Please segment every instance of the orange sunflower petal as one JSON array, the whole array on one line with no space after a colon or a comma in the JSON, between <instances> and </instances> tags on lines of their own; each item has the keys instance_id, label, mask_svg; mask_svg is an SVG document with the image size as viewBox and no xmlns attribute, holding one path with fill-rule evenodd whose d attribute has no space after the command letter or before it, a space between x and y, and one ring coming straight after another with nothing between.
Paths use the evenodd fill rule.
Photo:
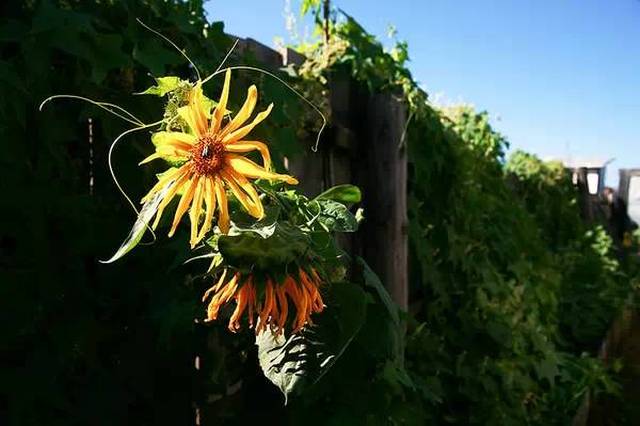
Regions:
<instances>
[{"instance_id":1,"label":"orange sunflower petal","mask_svg":"<svg viewBox=\"0 0 640 426\"><path fill-rule=\"evenodd\" d=\"M224 282L227 273L227 269L225 268L217 283L206 291L202 298L203 303L207 300L211 293L213 293L217 292Z\"/></svg>"},{"instance_id":2,"label":"orange sunflower petal","mask_svg":"<svg viewBox=\"0 0 640 426\"><path fill-rule=\"evenodd\" d=\"M235 332L240 329L240 323L239 321L242 315L246 308L249 297L249 293L251 290L249 286L243 285L237 294L236 301L237 304L233 314L229 321L228 327L230 331Z\"/></svg>"}]
</instances>

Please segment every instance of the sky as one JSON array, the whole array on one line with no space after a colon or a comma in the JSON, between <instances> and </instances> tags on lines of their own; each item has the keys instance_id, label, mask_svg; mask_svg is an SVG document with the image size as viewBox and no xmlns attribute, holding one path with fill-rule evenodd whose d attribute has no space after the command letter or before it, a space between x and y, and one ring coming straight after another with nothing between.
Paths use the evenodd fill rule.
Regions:
<instances>
[{"instance_id":1,"label":"sky","mask_svg":"<svg viewBox=\"0 0 640 426\"><path fill-rule=\"evenodd\" d=\"M390 43L386 33L390 24L395 26L398 38L408 41L411 60L408 65L414 77L429 94L431 99L446 103L466 102L489 112L494 127L508 138L512 149L522 149L542 157L604 159L616 158L608 168L607 185L617 186L618 168L640 167L640 0L396 0L390 1L332 0L332 4L344 10L384 43ZM276 35L288 39L285 21L285 0L210 0L205 5L210 21L224 20L226 32L245 38L250 37L273 47ZM291 0L290 7L298 18L299 1ZM305 22L299 22L298 33L304 34Z\"/></svg>"}]
</instances>

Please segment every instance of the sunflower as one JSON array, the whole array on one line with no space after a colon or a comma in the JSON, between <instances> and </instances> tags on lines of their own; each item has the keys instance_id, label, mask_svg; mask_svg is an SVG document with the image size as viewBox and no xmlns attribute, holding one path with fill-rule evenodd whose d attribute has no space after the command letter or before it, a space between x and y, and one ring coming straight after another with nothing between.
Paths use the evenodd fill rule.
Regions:
<instances>
[{"instance_id":1,"label":"sunflower","mask_svg":"<svg viewBox=\"0 0 640 426\"><path fill-rule=\"evenodd\" d=\"M176 195L180 196L168 237L173 235L181 219L188 210L191 224L190 244L193 248L212 227L214 214L218 210L217 223L222 233L228 233L230 222L226 189L229 189L248 213L257 219L263 218L264 210L257 191L250 180L260 178L283 181L292 184L297 184L297 180L291 176L275 173L270 170L270 155L267 145L263 142L245 139L252 129L265 119L272 109L273 104L259 114L248 124L244 125L254 110L257 100L257 90L254 84L249 87L246 100L233 119L225 117L229 94L231 73L227 70L222 92L218 103L212 111L209 103L203 94L201 83L196 83L190 93L188 105L178 108L178 115L186 124L187 132L163 131L153 134L152 141L156 149L152 155L143 160L141 164L160 158L177 165L169 169L159 177L159 181L142 200L143 203L160 192L164 193L158 207L152 229L156 228L164 210ZM263 159L263 167L242 155L257 150ZM204 219L201 224L201 216L204 211Z\"/></svg>"},{"instance_id":2,"label":"sunflower","mask_svg":"<svg viewBox=\"0 0 640 426\"><path fill-rule=\"evenodd\" d=\"M269 327L273 333L282 334L284 330L290 310L288 305L292 304L296 311L291 324L293 333L297 333L307 324L312 324L311 314L321 312L325 307L319 291L321 280L314 268L307 272L300 267L297 274L287 275L282 282L277 282L269 276L259 285L251 273L245 277L239 272L234 273L227 282L228 269L224 270L217 283L204 293L203 303L213 294L207 310L207 321L216 320L222 306L235 299L236 306L228 324L229 331L236 332L241 328L240 321L246 310L249 327L252 328L257 322L256 335Z\"/></svg>"}]
</instances>

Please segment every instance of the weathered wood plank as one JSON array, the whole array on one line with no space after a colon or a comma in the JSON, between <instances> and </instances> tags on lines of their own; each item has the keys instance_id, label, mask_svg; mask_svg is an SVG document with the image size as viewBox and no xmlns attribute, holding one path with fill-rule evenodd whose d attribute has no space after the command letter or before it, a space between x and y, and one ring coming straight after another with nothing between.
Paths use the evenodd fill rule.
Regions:
<instances>
[{"instance_id":1,"label":"weathered wood plank","mask_svg":"<svg viewBox=\"0 0 640 426\"><path fill-rule=\"evenodd\" d=\"M405 311L408 307L408 250L407 227L407 162L406 151L401 143L401 138L406 120L406 106L391 94L375 94L370 96L366 104L364 120L358 140L357 155L353 164L354 179L363 191L364 197L365 220L359 233L356 245L361 254L385 284L394 301Z\"/></svg>"}]
</instances>

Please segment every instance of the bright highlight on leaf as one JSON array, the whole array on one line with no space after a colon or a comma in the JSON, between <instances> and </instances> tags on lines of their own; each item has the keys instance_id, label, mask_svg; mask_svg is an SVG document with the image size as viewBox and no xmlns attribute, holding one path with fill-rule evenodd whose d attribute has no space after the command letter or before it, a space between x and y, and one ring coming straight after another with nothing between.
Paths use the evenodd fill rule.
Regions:
<instances>
[{"instance_id":1,"label":"bright highlight on leaf","mask_svg":"<svg viewBox=\"0 0 640 426\"><path fill-rule=\"evenodd\" d=\"M158 208L153 229L157 226L164 210L176 195L180 196L169 233L170 237L174 234L181 219L188 211L191 224L190 244L193 248L211 230L214 214L217 209L217 223L222 233L228 233L230 220L226 190L229 189L248 213L257 219L263 218L264 209L258 193L250 180L259 178L283 181L290 184L297 184L297 180L291 176L275 173L270 170L271 159L267 145L261 141L247 140L248 134L269 115L272 105L258 114L249 124L245 124L252 114L257 101L257 88L253 85L249 88L245 102L232 119L225 118L230 88L231 71L227 69L223 89L218 102L213 111L205 100L200 82L196 83L189 96L189 104L178 109L177 114L187 125L183 132L157 132L152 139L156 149L152 155L143 160L141 164L157 159L163 159L172 164L181 164L165 172L141 202L147 201L160 191L168 189ZM255 150L262 156L263 166L257 164L242 155Z\"/></svg>"}]
</instances>

